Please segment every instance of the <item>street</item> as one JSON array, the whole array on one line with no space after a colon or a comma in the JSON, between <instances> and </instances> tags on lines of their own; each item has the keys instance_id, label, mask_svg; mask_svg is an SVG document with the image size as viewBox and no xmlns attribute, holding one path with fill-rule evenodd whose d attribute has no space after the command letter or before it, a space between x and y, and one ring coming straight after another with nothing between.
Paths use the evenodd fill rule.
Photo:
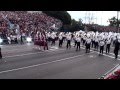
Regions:
<instances>
[{"instance_id":1,"label":"street","mask_svg":"<svg viewBox=\"0 0 120 90\"><path fill-rule=\"evenodd\" d=\"M66 49L65 44L64 44L62 48L58 48L58 44L57 42L56 46L50 46L49 44L49 50L43 51L41 51L37 49L35 49L33 44L17 45L5 46L1 46L3 55L3 61L0 62L0 79L97 79L99 78L113 68L120 63L120 59L116 60L114 59L113 48L111 48L111 50L110 54L104 54L103 56L99 56L97 51L95 51L91 49L91 52L88 54L85 53L85 47L81 47L81 50L76 52L75 50L77 50L73 47L73 45L71 49Z\"/></svg>"}]
</instances>

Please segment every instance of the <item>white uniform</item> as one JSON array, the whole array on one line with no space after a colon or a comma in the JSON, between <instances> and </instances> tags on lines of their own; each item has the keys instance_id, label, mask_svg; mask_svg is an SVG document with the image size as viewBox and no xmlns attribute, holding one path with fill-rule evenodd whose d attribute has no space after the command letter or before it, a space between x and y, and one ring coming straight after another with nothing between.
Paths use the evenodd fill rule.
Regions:
<instances>
[{"instance_id":1,"label":"white uniform","mask_svg":"<svg viewBox=\"0 0 120 90\"><path fill-rule=\"evenodd\" d=\"M100 46L104 46L105 42L102 40L100 40L99 44Z\"/></svg>"},{"instance_id":2,"label":"white uniform","mask_svg":"<svg viewBox=\"0 0 120 90\"><path fill-rule=\"evenodd\" d=\"M96 38L95 36L95 42L98 42L99 41L97 36Z\"/></svg>"},{"instance_id":3,"label":"white uniform","mask_svg":"<svg viewBox=\"0 0 120 90\"><path fill-rule=\"evenodd\" d=\"M86 43L89 44L91 43L91 39L89 37L87 40L86 38Z\"/></svg>"},{"instance_id":4,"label":"white uniform","mask_svg":"<svg viewBox=\"0 0 120 90\"><path fill-rule=\"evenodd\" d=\"M52 33L51 36L52 39L55 39L56 36L55 33Z\"/></svg>"},{"instance_id":5,"label":"white uniform","mask_svg":"<svg viewBox=\"0 0 120 90\"><path fill-rule=\"evenodd\" d=\"M79 42L81 42L81 37L77 36L79 37L76 37L76 41Z\"/></svg>"},{"instance_id":6,"label":"white uniform","mask_svg":"<svg viewBox=\"0 0 120 90\"><path fill-rule=\"evenodd\" d=\"M107 39L106 44L110 44L111 43L111 39Z\"/></svg>"},{"instance_id":7,"label":"white uniform","mask_svg":"<svg viewBox=\"0 0 120 90\"><path fill-rule=\"evenodd\" d=\"M73 39L72 38L71 35L67 35L66 39L69 40Z\"/></svg>"},{"instance_id":8,"label":"white uniform","mask_svg":"<svg viewBox=\"0 0 120 90\"><path fill-rule=\"evenodd\" d=\"M59 36L59 40L63 40L61 39L63 38L61 34Z\"/></svg>"}]
</instances>

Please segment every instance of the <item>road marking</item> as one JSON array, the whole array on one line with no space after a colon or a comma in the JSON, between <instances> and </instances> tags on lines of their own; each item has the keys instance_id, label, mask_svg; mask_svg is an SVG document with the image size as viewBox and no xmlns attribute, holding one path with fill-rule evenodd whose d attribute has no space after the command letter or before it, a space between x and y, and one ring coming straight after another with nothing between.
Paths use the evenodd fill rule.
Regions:
<instances>
[{"instance_id":1,"label":"road marking","mask_svg":"<svg viewBox=\"0 0 120 90\"><path fill-rule=\"evenodd\" d=\"M28 48L16 49L9 50L3 51L3 53L8 52L9 51L9 52L18 50L21 51L19 50L23 50L27 49L25 50L29 49L32 50L30 47Z\"/></svg>"},{"instance_id":2,"label":"road marking","mask_svg":"<svg viewBox=\"0 0 120 90\"><path fill-rule=\"evenodd\" d=\"M104 74L105 75L109 74L109 73L119 66L119 64L116 65L111 69Z\"/></svg>"},{"instance_id":3,"label":"road marking","mask_svg":"<svg viewBox=\"0 0 120 90\"><path fill-rule=\"evenodd\" d=\"M103 55L111 58L116 58L114 57L109 55L103 54ZM99 54L99 52L93 50L89 50L95 52ZM86 48L80 47L84 49ZM120 60L120 59L116 59L119 60Z\"/></svg>"},{"instance_id":4,"label":"road marking","mask_svg":"<svg viewBox=\"0 0 120 90\"><path fill-rule=\"evenodd\" d=\"M26 46L31 46L29 44L25 44L21 45L22 44L16 44L18 45L14 45L6 46L8 45L4 46L6 45L1 45L2 48L6 48L15 47L21 46L19 47ZM33 45L32 43L31 45Z\"/></svg>"},{"instance_id":5,"label":"road marking","mask_svg":"<svg viewBox=\"0 0 120 90\"><path fill-rule=\"evenodd\" d=\"M33 65L28 66L19 68L13 69L2 71L0 71L0 74L9 72L21 70L29 68L31 68L39 66L53 63L67 60L75 58L86 55L87 54L81 54L83 55L78 55L67 58L65 58L53 61L39 64Z\"/></svg>"},{"instance_id":6,"label":"road marking","mask_svg":"<svg viewBox=\"0 0 120 90\"><path fill-rule=\"evenodd\" d=\"M74 46L74 43L70 44L73 46ZM113 55L115 54L113 53L108 53ZM84 45L81 45L81 47L84 47ZM113 48L115 47L110 47ZM105 52L107 51L102 51ZM118 55L119 56L120 58L120 55ZM107 54L106 56L108 56ZM92 49L93 49L93 48L92 47ZM96 51L95 50L95 52L96 52ZM104 53L104 55L105 55L105 54ZM113 57L112 56L112 58L113 58ZM119 59L118 58L118 60L119 60Z\"/></svg>"},{"instance_id":7,"label":"road marking","mask_svg":"<svg viewBox=\"0 0 120 90\"><path fill-rule=\"evenodd\" d=\"M104 74L99 78L97 79L101 79L102 76L103 78L107 75L109 74L119 66L119 64L116 65L111 69Z\"/></svg>"},{"instance_id":8,"label":"road marking","mask_svg":"<svg viewBox=\"0 0 120 90\"><path fill-rule=\"evenodd\" d=\"M51 52L56 51L52 49L52 50L43 51L43 52L31 53L24 54L18 55L8 56L2 58L7 58L16 57L29 55L42 53L47 52ZM61 50L66 50L64 49L58 49ZM57 52L57 49L56 50Z\"/></svg>"}]
</instances>

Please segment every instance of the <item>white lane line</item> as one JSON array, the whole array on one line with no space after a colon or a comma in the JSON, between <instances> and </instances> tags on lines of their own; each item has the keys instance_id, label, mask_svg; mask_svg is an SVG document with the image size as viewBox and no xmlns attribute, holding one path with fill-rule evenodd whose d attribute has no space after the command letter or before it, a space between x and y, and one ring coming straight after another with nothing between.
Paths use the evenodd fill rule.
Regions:
<instances>
[{"instance_id":1,"label":"white lane line","mask_svg":"<svg viewBox=\"0 0 120 90\"><path fill-rule=\"evenodd\" d=\"M8 53L8 51L10 52L20 50L18 51L25 50L30 50L28 49L33 50L30 48L24 48L20 49L17 49L7 50L5 51L4 49L3 53L7 53L6 52Z\"/></svg>"},{"instance_id":2,"label":"white lane line","mask_svg":"<svg viewBox=\"0 0 120 90\"><path fill-rule=\"evenodd\" d=\"M19 50L20 51L21 50L25 50L26 48L26 50L29 49L31 50L35 48L31 47L27 47L27 48L25 46L24 48L20 49L22 48L18 49L7 50L5 51L4 49L3 53L6 53L8 50L9 52ZM51 48L58 49L58 47L49 47ZM18 46L18 48L19 48L19 47Z\"/></svg>"},{"instance_id":3,"label":"white lane line","mask_svg":"<svg viewBox=\"0 0 120 90\"><path fill-rule=\"evenodd\" d=\"M109 74L109 73L119 66L119 64L116 65L111 69L104 74L105 75Z\"/></svg>"},{"instance_id":4,"label":"white lane line","mask_svg":"<svg viewBox=\"0 0 120 90\"><path fill-rule=\"evenodd\" d=\"M60 50L67 50L65 49L51 49L53 48L50 49L46 51L34 53L30 53L18 55L8 56L2 58L7 58L16 57L29 55L42 53L47 52L52 52Z\"/></svg>"},{"instance_id":5,"label":"white lane line","mask_svg":"<svg viewBox=\"0 0 120 90\"><path fill-rule=\"evenodd\" d=\"M47 52L54 52L56 50L50 49L52 50L43 51L43 52L31 53L24 54L18 55L8 56L2 58L5 58L16 57L29 55L42 53ZM64 49L58 49L61 50L66 50ZM58 50L57 48L56 51Z\"/></svg>"},{"instance_id":6,"label":"white lane line","mask_svg":"<svg viewBox=\"0 0 120 90\"><path fill-rule=\"evenodd\" d=\"M116 65L104 74L100 77L98 79L104 78L105 76L109 74L119 66L119 64Z\"/></svg>"},{"instance_id":7,"label":"white lane line","mask_svg":"<svg viewBox=\"0 0 120 90\"><path fill-rule=\"evenodd\" d=\"M109 55L103 54L103 55L111 58L116 58L114 57ZM89 50L95 52L99 54L99 52L93 50ZM80 47L84 49L86 48ZM120 59L116 59L119 60L120 60Z\"/></svg>"},{"instance_id":8,"label":"white lane line","mask_svg":"<svg viewBox=\"0 0 120 90\"><path fill-rule=\"evenodd\" d=\"M110 53L108 54L114 55L114 53ZM74 46L74 44L71 45ZM80 46L83 47L83 45ZM112 47L110 48L115 48L113 47ZM104 51L102 52L107 52L105 51ZM120 58L120 55L118 55L119 56ZM108 56L107 54L106 56ZM92 49L93 49L93 48L92 47ZM105 54L104 53L104 55L105 55Z\"/></svg>"},{"instance_id":9,"label":"white lane line","mask_svg":"<svg viewBox=\"0 0 120 90\"><path fill-rule=\"evenodd\" d=\"M0 71L0 74L9 72L21 70L29 68L31 68L39 66L53 63L67 60L75 58L86 55L87 54L81 54L83 55L78 55L67 58L65 58L53 61L39 64L33 65L28 66L19 68L13 69L2 71Z\"/></svg>"},{"instance_id":10,"label":"white lane line","mask_svg":"<svg viewBox=\"0 0 120 90\"><path fill-rule=\"evenodd\" d=\"M22 45L18 44L20 45L13 45L9 46L1 45L2 48L6 48L17 47L27 46L31 46L27 44ZM33 45L32 43L31 45Z\"/></svg>"}]
</instances>

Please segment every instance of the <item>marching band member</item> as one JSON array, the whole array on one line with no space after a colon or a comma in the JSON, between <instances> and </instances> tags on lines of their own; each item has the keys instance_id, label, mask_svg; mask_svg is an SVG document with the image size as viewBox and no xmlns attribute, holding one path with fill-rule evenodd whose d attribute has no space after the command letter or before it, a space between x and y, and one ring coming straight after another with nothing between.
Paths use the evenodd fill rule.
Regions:
<instances>
[{"instance_id":1,"label":"marching band member","mask_svg":"<svg viewBox=\"0 0 120 90\"><path fill-rule=\"evenodd\" d=\"M55 47L55 42L56 34L53 32L51 35L52 41L51 46L54 45Z\"/></svg>"},{"instance_id":2,"label":"marching band member","mask_svg":"<svg viewBox=\"0 0 120 90\"><path fill-rule=\"evenodd\" d=\"M60 33L58 37L59 39L59 47L62 47L63 39L62 33Z\"/></svg>"},{"instance_id":3,"label":"marching band member","mask_svg":"<svg viewBox=\"0 0 120 90\"><path fill-rule=\"evenodd\" d=\"M92 40L91 38L92 42L92 49L95 45L95 37L96 36L92 35L91 36Z\"/></svg>"},{"instance_id":4,"label":"marching band member","mask_svg":"<svg viewBox=\"0 0 120 90\"><path fill-rule=\"evenodd\" d=\"M108 52L108 55L110 51L111 39L109 38L107 38L106 43L106 55Z\"/></svg>"},{"instance_id":5,"label":"marching band member","mask_svg":"<svg viewBox=\"0 0 120 90\"><path fill-rule=\"evenodd\" d=\"M77 34L74 34L74 38L73 36L74 42L74 47L76 47L77 43L77 39L76 41L77 37Z\"/></svg>"},{"instance_id":6,"label":"marching band member","mask_svg":"<svg viewBox=\"0 0 120 90\"><path fill-rule=\"evenodd\" d=\"M50 35L51 37L50 32L48 32L46 36L47 36L47 41L50 42L51 40L51 39Z\"/></svg>"},{"instance_id":7,"label":"marching band member","mask_svg":"<svg viewBox=\"0 0 120 90\"><path fill-rule=\"evenodd\" d=\"M118 54L120 46L120 39L119 41L116 35L116 40L114 42L114 46L115 46L114 50L115 58L116 60L118 58Z\"/></svg>"},{"instance_id":8,"label":"marching band member","mask_svg":"<svg viewBox=\"0 0 120 90\"><path fill-rule=\"evenodd\" d=\"M83 36L83 45L85 45L85 43L87 36L85 33Z\"/></svg>"},{"instance_id":9,"label":"marching band member","mask_svg":"<svg viewBox=\"0 0 120 90\"><path fill-rule=\"evenodd\" d=\"M95 37L94 48L96 49L93 49L98 51L99 43L98 45L99 40L97 39L100 37L96 36Z\"/></svg>"},{"instance_id":10,"label":"marching band member","mask_svg":"<svg viewBox=\"0 0 120 90\"><path fill-rule=\"evenodd\" d=\"M101 36L99 43L100 48L100 52L99 55L102 54L103 54L104 48L105 43L103 37Z\"/></svg>"},{"instance_id":11,"label":"marching band member","mask_svg":"<svg viewBox=\"0 0 120 90\"><path fill-rule=\"evenodd\" d=\"M77 52L79 48L80 51L80 49L81 37L80 35L77 35L76 38L77 46L76 50Z\"/></svg>"},{"instance_id":12,"label":"marching band member","mask_svg":"<svg viewBox=\"0 0 120 90\"><path fill-rule=\"evenodd\" d=\"M41 38L40 36L42 44L41 46L44 46L44 50L47 49L48 51L48 46L45 33L41 33Z\"/></svg>"},{"instance_id":13,"label":"marching band member","mask_svg":"<svg viewBox=\"0 0 120 90\"><path fill-rule=\"evenodd\" d=\"M91 39L89 35L88 35L86 39L85 45L86 47L86 53L90 53L90 49Z\"/></svg>"},{"instance_id":14,"label":"marching band member","mask_svg":"<svg viewBox=\"0 0 120 90\"><path fill-rule=\"evenodd\" d=\"M67 43L66 48L68 49L69 48L70 50L71 46L71 40L72 38L71 33L68 33L66 39L67 39Z\"/></svg>"}]
</instances>

